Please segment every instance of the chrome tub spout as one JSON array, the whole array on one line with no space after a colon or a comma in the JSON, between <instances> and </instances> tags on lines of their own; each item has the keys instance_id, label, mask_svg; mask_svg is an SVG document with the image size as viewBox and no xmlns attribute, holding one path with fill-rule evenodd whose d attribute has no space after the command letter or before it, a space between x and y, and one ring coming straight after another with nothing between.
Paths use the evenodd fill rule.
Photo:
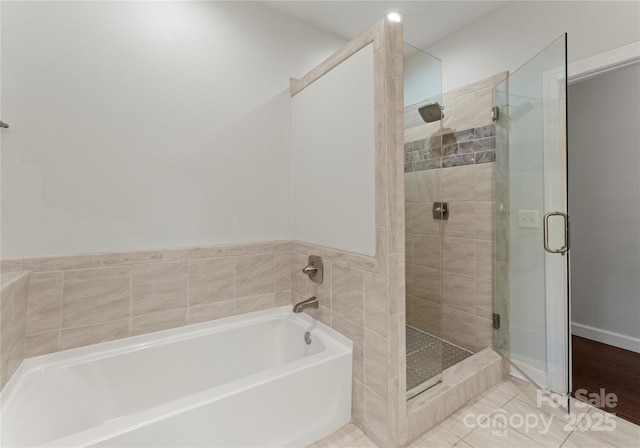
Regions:
<instances>
[{"instance_id":1,"label":"chrome tub spout","mask_svg":"<svg viewBox=\"0 0 640 448\"><path fill-rule=\"evenodd\" d=\"M293 310L294 313L298 313L302 312L305 308L314 308L318 309L319 305L317 297L314 296L310 298L298 303L294 305Z\"/></svg>"}]
</instances>

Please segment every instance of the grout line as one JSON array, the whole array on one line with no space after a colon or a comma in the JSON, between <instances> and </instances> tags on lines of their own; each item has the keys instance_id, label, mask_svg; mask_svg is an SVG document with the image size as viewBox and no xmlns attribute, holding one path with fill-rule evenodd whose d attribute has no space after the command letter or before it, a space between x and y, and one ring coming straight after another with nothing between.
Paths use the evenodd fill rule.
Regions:
<instances>
[{"instance_id":1,"label":"grout line","mask_svg":"<svg viewBox=\"0 0 640 448\"><path fill-rule=\"evenodd\" d=\"M191 306L190 301L190 280L191 274L190 276L191 266L191 260L187 260L186 263L186 277L187 275L186 284L186 293L185 304L186 304L185 308L188 312L189 307ZM185 319L187 318L185 314Z\"/></svg>"},{"instance_id":2,"label":"grout line","mask_svg":"<svg viewBox=\"0 0 640 448\"><path fill-rule=\"evenodd\" d=\"M133 293L133 270L131 265L127 266L129 273L129 313L128 332L129 336L133 331Z\"/></svg>"}]
</instances>

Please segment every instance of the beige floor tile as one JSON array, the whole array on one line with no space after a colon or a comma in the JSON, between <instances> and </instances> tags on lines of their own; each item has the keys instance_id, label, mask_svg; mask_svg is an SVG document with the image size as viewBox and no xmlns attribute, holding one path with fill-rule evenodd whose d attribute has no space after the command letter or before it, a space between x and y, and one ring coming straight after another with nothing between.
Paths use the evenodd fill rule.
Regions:
<instances>
[{"instance_id":1,"label":"beige floor tile","mask_svg":"<svg viewBox=\"0 0 640 448\"><path fill-rule=\"evenodd\" d=\"M484 412L490 414L504 405L517 395L517 390L514 390L514 386L508 382L502 382L489 390L476 399L472 404Z\"/></svg>"},{"instance_id":2,"label":"beige floor tile","mask_svg":"<svg viewBox=\"0 0 640 448\"><path fill-rule=\"evenodd\" d=\"M454 444L454 448L474 448L462 440L455 445Z\"/></svg>"},{"instance_id":3,"label":"beige floor tile","mask_svg":"<svg viewBox=\"0 0 640 448\"><path fill-rule=\"evenodd\" d=\"M378 446L366 436L363 436L355 441L346 445L345 447L362 448L378 448Z\"/></svg>"},{"instance_id":4,"label":"beige floor tile","mask_svg":"<svg viewBox=\"0 0 640 448\"><path fill-rule=\"evenodd\" d=\"M621 448L640 448L640 426L634 424L611 414L592 407L586 417L578 425L578 431L585 432L605 442Z\"/></svg>"},{"instance_id":5,"label":"beige floor tile","mask_svg":"<svg viewBox=\"0 0 640 448\"><path fill-rule=\"evenodd\" d=\"M579 430L573 432L565 442L563 443L562 448L605 448L614 447L614 445L607 443L602 440L595 437L586 432L580 431Z\"/></svg>"},{"instance_id":6,"label":"beige floor tile","mask_svg":"<svg viewBox=\"0 0 640 448\"><path fill-rule=\"evenodd\" d=\"M508 402L519 393L520 389L512 383L506 381L497 385L475 400L443 421L441 424L458 437L463 438L484 421L492 414Z\"/></svg>"},{"instance_id":7,"label":"beige floor tile","mask_svg":"<svg viewBox=\"0 0 640 448\"><path fill-rule=\"evenodd\" d=\"M520 393L525 389L526 389L532 386L529 383L509 375L508 375L504 382L495 387L501 388L501 390L510 391L513 393L513 396L517 396Z\"/></svg>"},{"instance_id":8,"label":"beige floor tile","mask_svg":"<svg viewBox=\"0 0 640 448\"><path fill-rule=\"evenodd\" d=\"M489 412L474 405L474 404L470 404L457 411L442 422L441 425L459 438L463 438L476 428L484 421L489 418L491 413L499 408L497 407Z\"/></svg>"},{"instance_id":9,"label":"beige floor tile","mask_svg":"<svg viewBox=\"0 0 640 448\"><path fill-rule=\"evenodd\" d=\"M452 448L461 442L461 438L455 435L442 425L437 425L437 426L425 433L409 445L409 448L423 448L427 447L432 448Z\"/></svg>"},{"instance_id":10,"label":"beige floor tile","mask_svg":"<svg viewBox=\"0 0 640 448\"><path fill-rule=\"evenodd\" d=\"M566 416L552 415L541 409L519 400L513 399L500 409L495 412L492 417L496 420L502 421L517 431L544 446L550 448L559 448L562 444L569 436L574 429L573 422L573 418Z\"/></svg>"},{"instance_id":11,"label":"beige floor tile","mask_svg":"<svg viewBox=\"0 0 640 448\"><path fill-rule=\"evenodd\" d=\"M524 388L522 392L516 396L516 399L543 410L548 413L560 417L565 417L567 414L565 398L561 397L556 394L549 395L541 392L540 393L530 385ZM590 407L584 403L571 399L571 413L574 417L574 423L578 423L586 416L589 411Z\"/></svg>"},{"instance_id":12,"label":"beige floor tile","mask_svg":"<svg viewBox=\"0 0 640 448\"><path fill-rule=\"evenodd\" d=\"M352 422L323 439L312 444L309 448L343 448L365 436L363 432L356 426Z\"/></svg>"},{"instance_id":13,"label":"beige floor tile","mask_svg":"<svg viewBox=\"0 0 640 448\"><path fill-rule=\"evenodd\" d=\"M527 437L515 430L491 418L484 422L481 426L475 429L462 440L474 448L535 448L543 446L533 440Z\"/></svg>"},{"instance_id":14,"label":"beige floor tile","mask_svg":"<svg viewBox=\"0 0 640 448\"><path fill-rule=\"evenodd\" d=\"M573 448L640 448L640 427L592 407L575 409L572 417L567 417L563 409L549 405L537 407L535 388L520 380L509 378L484 394L411 443L407 448L505 448L538 447ZM312 448L342 448L353 447L376 448L375 444L354 425L350 424L330 436L314 444ZM528 417L530 426L524 425Z\"/></svg>"}]
</instances>

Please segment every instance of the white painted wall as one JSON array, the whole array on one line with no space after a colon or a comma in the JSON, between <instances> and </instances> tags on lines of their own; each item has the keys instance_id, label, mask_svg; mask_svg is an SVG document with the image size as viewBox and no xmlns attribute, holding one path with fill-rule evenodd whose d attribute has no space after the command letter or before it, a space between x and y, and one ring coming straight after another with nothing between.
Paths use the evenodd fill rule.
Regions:
<instances>
[{"instance_id":1,"label":"white painted wall","mask_svg":"<svg viewBox=\"0 0 640 448\"><path fill-rule=\"evenodd\" d=\"M373 48L371 43L302 91L293 98L293 167L292 171L293 239L373 256L375 255L375 153L374 87L373 78Z\"/></svg>"},{"instance_id":2,"label":"white painted wall","mask_svg":"<svg viewBox=\"0 0 640 448\"><path fill-rule=\"evenodd\" d=\"M640 129L640 64L620 69L571 85L569 91L569 201L572 224L571 274L572 278L572 317L575 334L640 352Z\"/></svg>"},{"instance_id":3,"label":"white painted wall","mask_svg":"<svg viewBox=\"0 0 640 448\"><path fill-rule=\"evenodd\" d=\"M423 102L426 100L442 102L442 61L422 51L404 43L404 106L408 106Z\"/></svg>"},{"instance_id":4,"label":"white painted wall","mask_svg":"<svg viewBox=\"0 0 640 448\"><path fill-rule=\"evenodd\" d=\"M425 49L443 61L443 92L449 91L506 70L513 71L519 67L562 34L568 32L568 62L581 60L640 40L640 3L636 1L514 1Z\"/></svg>"},{"instance_id":5,"label":"white painted wall","mask_svg":"<svg viewBox=\"0 0 640 448\"><path fill-rule=\"evenodd\" d=\"M289 76L301 76L343 44L342 40L254 2L2 2L2 119L12 126L2 132L2 215L1 256L7 258L287 239L291 238L290 174L291 156Z\"/></svg>"}]
</instances>

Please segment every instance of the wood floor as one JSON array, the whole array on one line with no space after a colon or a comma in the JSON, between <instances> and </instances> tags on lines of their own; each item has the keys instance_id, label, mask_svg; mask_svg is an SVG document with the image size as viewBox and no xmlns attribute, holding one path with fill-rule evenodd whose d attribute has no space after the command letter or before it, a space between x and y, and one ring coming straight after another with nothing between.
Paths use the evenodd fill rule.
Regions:
<instances>
[{"instance_id":1,"label":"wood floor","mask_svg":"<svg viewBox=\"0 0 640 448\"><path fill-rule=\"evenodd\" d=\"M606 411L611 412L626 420L640 425L640 354L572 335L573 353L573 396L579 398L577 393L581 390L587 390L589 394L594 393L599 395L602 388L608 393L617 394L618 402L615 407L597 406Z\"/></svg>"}]
</instances>

